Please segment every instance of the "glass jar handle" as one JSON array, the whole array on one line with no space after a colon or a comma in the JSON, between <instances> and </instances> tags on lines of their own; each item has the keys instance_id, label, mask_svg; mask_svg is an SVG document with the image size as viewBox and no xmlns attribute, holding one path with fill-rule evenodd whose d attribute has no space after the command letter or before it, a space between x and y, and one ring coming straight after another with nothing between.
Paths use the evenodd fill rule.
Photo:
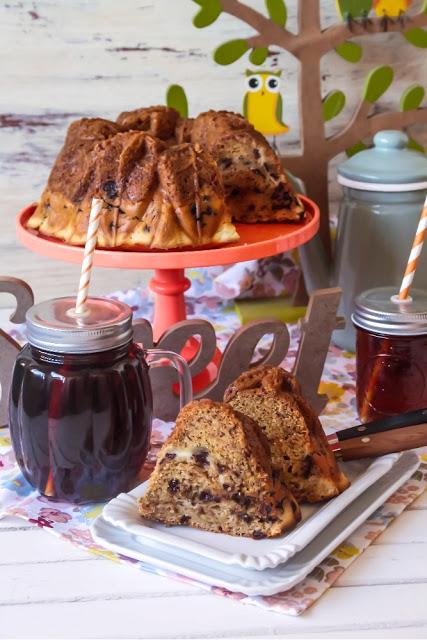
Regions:
<instances>
[{"instance_id":1,"label":"glass jar handle","mask_svg":"<svg viewBox=\"0 0 427 640\"><path fill-rule=\"evenodd\" d=\"M149 367L157 367L164 366L161 360L167 359L178 372L179 386L180 409L187 404L192 401L193 397L192 386L192 381L189 367L185 359L180 355L174 352L160 349L147 349L145 352L146 361Z\"/></svg>"}]
</instances>

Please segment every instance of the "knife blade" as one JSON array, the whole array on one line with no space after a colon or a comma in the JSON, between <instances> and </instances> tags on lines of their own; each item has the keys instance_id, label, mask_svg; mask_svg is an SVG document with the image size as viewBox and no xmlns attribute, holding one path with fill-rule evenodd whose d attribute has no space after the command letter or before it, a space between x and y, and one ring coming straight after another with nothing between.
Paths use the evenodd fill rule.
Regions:
<instances>
[{"instance_id":1,"label":"knife blade","mask_svg":"<svg viewBox=\"0 0 427 640\"><path fill-rule=\"evenodd\" d=\"M327 436L330 445L336 457L346 461L369 457L377 457L389 453L398 452L423 446L427 446L427 408L422 409L359 425L343 430Z\"/></svg>"}]
</instances>

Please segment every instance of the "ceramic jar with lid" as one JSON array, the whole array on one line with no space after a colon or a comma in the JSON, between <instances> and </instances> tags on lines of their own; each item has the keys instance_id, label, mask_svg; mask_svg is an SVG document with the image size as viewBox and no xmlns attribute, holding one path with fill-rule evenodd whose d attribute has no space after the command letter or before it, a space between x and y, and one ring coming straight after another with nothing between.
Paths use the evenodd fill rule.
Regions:
<instances>
[{"instance_id":1,"label":"ceramic jar with lid","mask_svg":"<svg viewBox=\"0 0 427 640\"><path fill-rule=\"evenodd\" d=\"M344 349L355 351L355 331L351 321L356 295L368 289L384 286L400 286L427 191L427 159L425 155L407 148L408 138L403 132L390 130L377 133L374 137L374 146L349 158L338 167L338 181L342 188L343 196L340 205L332 269L328 270L318 245L314 244L303 249L302 261L308 289L340 286L343 292L339 312L346 320L346 328L333 333L333 342ZM422 289L427 289L427 252L423 253L419 264L414 285Z\"/></svg>"}]
</instances>

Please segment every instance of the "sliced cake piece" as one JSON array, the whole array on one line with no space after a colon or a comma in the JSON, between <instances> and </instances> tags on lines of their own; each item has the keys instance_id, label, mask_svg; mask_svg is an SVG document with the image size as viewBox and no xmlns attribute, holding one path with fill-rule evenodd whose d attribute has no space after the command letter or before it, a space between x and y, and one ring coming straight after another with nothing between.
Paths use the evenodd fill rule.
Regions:
<instances>
[{"instance_id":1,"label":"sliced cake piece","mask_svg":"<svg viewBox=\"0 0 427 640\"><path fill-rule=\"evenodd\" d=\"M170 525L186 525L210 531L250 537L257 539L278 536L298 522L301 514L298 504L281 482L273 477L268 443L258 426L254 421L234 411L231 406L209 400L191 402L180 412L174 430L160 450L156 467L151 477L148 489L139 502L139 511L143 517Z\"/></svg>"},{"instance_id":2,"label":"sliced cake piece","mask_svg":"<svg viewBox=\"0 0 427 640\"><path fill-rule=\"evenodd\" d=\"M337 495L349 486L349 481L339 468L317 416L301 395L300 385L292 375L280 368L264 365L252 369L242 374L227 389L223 398L235 409L256 420L270 443L272 464L295 496L299 501L316 502L331 498Z\"/></svg>"},{"instance_id":3,"label":"sliced cake piece","mask_svg":"<svg viewBox=\"0 0 427 640\"><path fill-rule=\"evenodd\" d=\"M221 173L225 189L226 201L234 220L244 223L271 222L303 222L305 218L304 207L289 181L277 155L262 134L257 131L246 119L237 114L224 111L211 111L200 114L194 121L191 128L191 140L210 151L217 162Z\"/></svg>"}]
</instances>

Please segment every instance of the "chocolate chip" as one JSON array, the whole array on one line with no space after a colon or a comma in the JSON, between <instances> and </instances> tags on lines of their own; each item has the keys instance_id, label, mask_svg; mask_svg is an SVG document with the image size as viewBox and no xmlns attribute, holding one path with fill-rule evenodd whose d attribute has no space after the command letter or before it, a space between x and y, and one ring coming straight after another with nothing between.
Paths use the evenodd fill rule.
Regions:
<instances>
[{"instance_id":1,"label":"chocolate chip","mask_svg":"<svg viewBox=\"0 0 427 640\"><path fill-rule=\"evenodd\" d=\"M256 148L253 149L253 154L256 159L259 159L261 156L260 151Z\"/></svg>"},{"instance_id":2,"label":"chocolate chip","mask_svg":"<svg viewBox=\"0 0 427 640\"><path fill-rule=\"evenodd\" d=\"M180 519L180 523L181 525L185 525L190 521L190 517L186 515L182 515Z\"/></svg>"},{"instance_id":3,"label":"chocolate chip","mask_svg":"<svg viewBox=\"0 0 427 640\"><path fill-rule=\"evenodd\" d=\"M102 187L108 197L112 199L118 196L118 190L116 182L113 180L109 180L104 183Z\"/></svg>"},{"instance_id":4,"label":"chocolate chip","mask_svg":"<svg viewBox=\"0 0 427 640\"><path fill-rule=\"evenodd\" d=\"M230 490L230 488L231 488L229 484L225 483L224 485L223 483L223 489L226 491Z\"/></svg>"},{"instance_id":5,"label":"chocolate chip","mask_svg":"<svg viewBox=\"0 0 427 640\"><path fill-rule=\"evenodd\" d=\"M218 472L222 474L226 469L226 466L224 465L218 464L217 466Z\"/></svg>"},{"instance_id":6,"label":"chocolate chip","mask_svg":"<svg viewBox=\"0 0 427 640\"><path fill-rule=\"evenodd\" d=\"M168 484L168 488L171 493L176 493L179 489L180 484L179 480L175 479L171 479Z\"/></svg>"},{"instance_id":7,"label":"chocolate chip","mask_svg":"<svg viewBox=\"0 0 427 640\"><path fill-rule=\"evenodd\" d=\"M230 193L230 196L234 197L239 196L241 192L240 189L236 188L233 188Z\"/></svg>"},{"instance_id":8,"label":"chocolate chip","mask_svg":"<svg viewBox=\"0 0 427 640\"><path fill-rule=\"evenodd\" d=\"M251 503L251 498L247 496L240 492L239 492L232 494L231 499L241 506L248 507Z\"/></svg>"},{"instance_id":9,"label":"chocolate chip","mask_svg":"<svg viewBox=\"0 0 427 640\"><path fill-rule=\"evenodd\" d=\"M252 532L252 537L257 540L265 538L266 536L263 532L259 530L256 530Z\"/></svg>"},{"instance_id":10,"label":"chocolate chip","mask_svg":"<svg viewBox=\"0 0 427 640\"><path fill-rule=\"evenodd\" d=\"M193 456L197 464L201 466L208 465L209 465L208 456L208 452L203 450L193 454Z\"/></svg>"},{"instance_id":11,"label":"chocolate chip","mask_svg":"<svg viewBox=\"0 0 427 640\"><path fill-rule=\"evenodd\" d=\"M166 453L165 458L172 460L176 457L176 454L171 452L167 452L169 453Z\"/></svg>"},{"instance_id":12,"label":"chocolate chip","mask_svg":"<svg viewBox=\"0 0 427 640\"><path fill-rule=\"evenodd\" d=\"M277 522L278 518L273 516L268 516L266 519L266 521L270 523L274 523Z\"/></svg>"},{"instance_id":13,"label":"chocolate chip","mask_svg":"<svg viewBox=\"0 0 427 640\"><path fill-rule=\"evenodd\" d=\"M221 158L219 162L221 168L226 169L230 167L233 163L233 160L230 158Z\"/></svg>"},{"instance_id":14,"label":"chocolate chip","mask_svg":"<svg viewBox=\"0 0 427 640\"><path fill-rule=\"evenodd\" d=\"M211 501L213 498L212 494L208 491L206 490L200 492L200 500L207 502L207 501Z\"/></svg>"},{"instance_id":15,"label":"chocolate chip","mask_svg":"<svg viewBox=\"0 0 427 640\"><path fill-rule=\"evenodd\" d=\"M313 464L314 461L312 456L307 454L304 458L302 465L302 471L304 478L308 478L310 474Z\"/></svg>"},{"instance_id":16,"label":"chocolate chip","mask_svg":"<svg viewBox=\"0 0 427 640\"><path fill-rule=\"evenodd\" d=\"M260 512L263 516L267 516L270 514L271 514L272 509L272 505L266 503L262 503L260 507Z\"/></svg>"},{"instance_id":17,"label":"chocolate chip","mask_svg":"<svg viewBox=\"0 0 427 640\"><path fill-rule=\"evenodd\" d=\"M240 517L244 522L249 524L250 523L252 522L253 518L247 514L241 514Z\"/></svg>"},{"instance_id":18,"label":"chocolate chip","mask_svg":"<svg viewBox=\"0 0 427 640\"><path fill-rule=\"evenodd\" d=\"M283 509L283 507L284 497L283 499L277 502L276 501L275 507L278 509Z\"/></svg>"}]
</instances>

